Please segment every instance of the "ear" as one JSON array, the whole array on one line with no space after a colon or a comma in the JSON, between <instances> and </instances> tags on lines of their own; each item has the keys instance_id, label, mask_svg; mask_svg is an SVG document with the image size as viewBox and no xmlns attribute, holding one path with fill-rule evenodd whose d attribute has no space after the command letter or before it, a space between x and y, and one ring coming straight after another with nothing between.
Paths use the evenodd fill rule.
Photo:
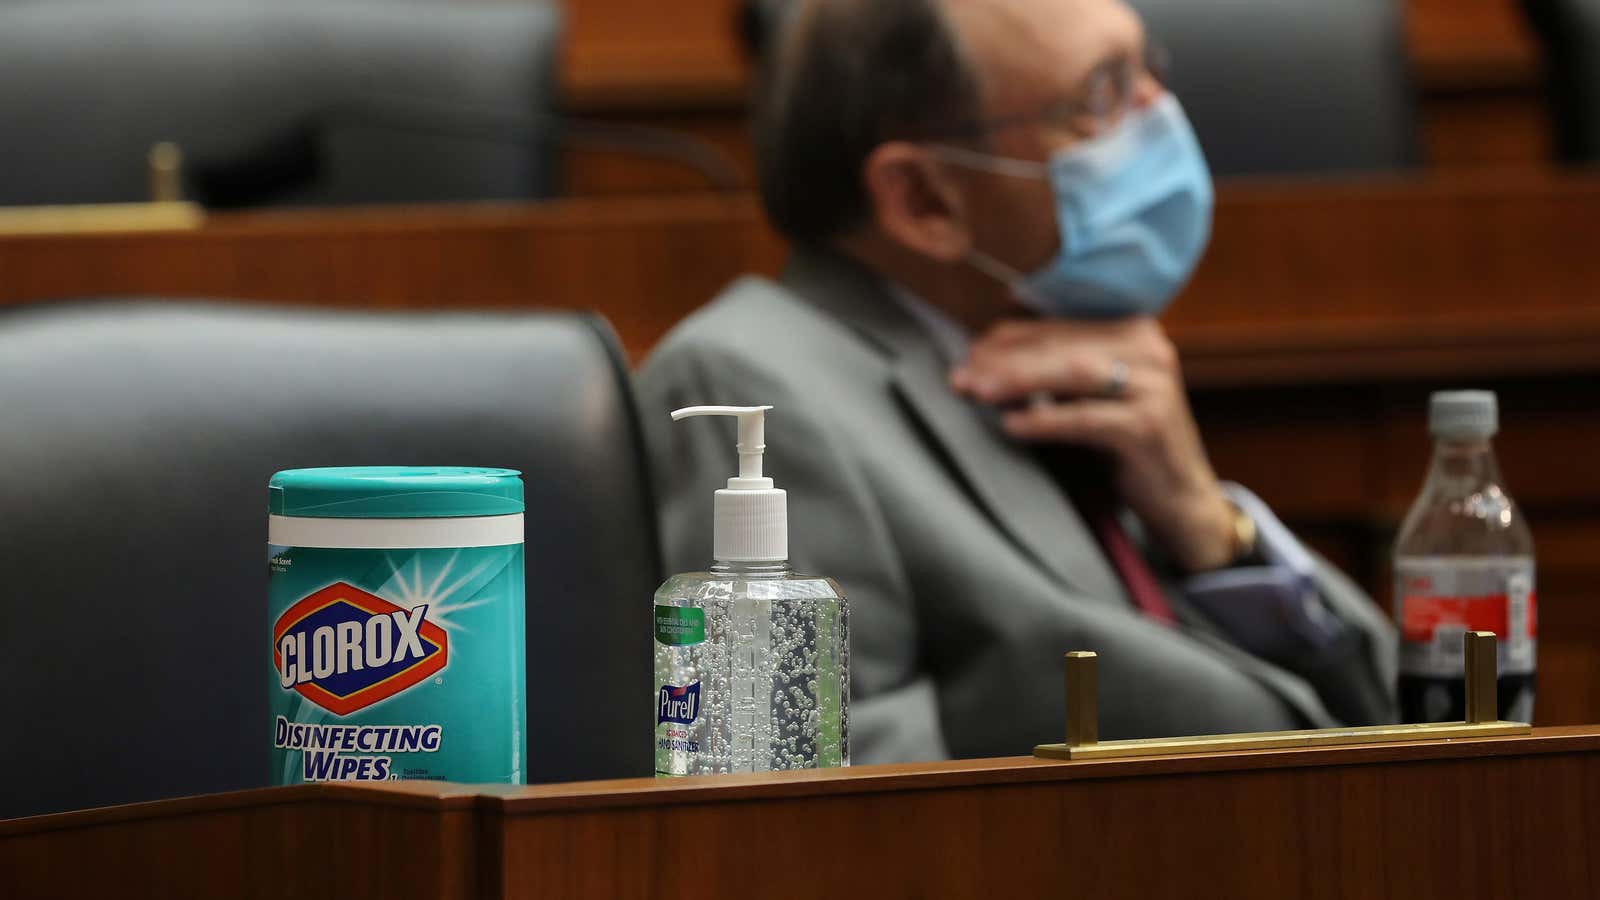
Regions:
<instances>
[{"instance_id":1,"label":"ear","mask_svg":"<svg viewBox=\"0 0 1600 900\"><path fill-rule=\"evenodd\" d=\"M898 244L922 256L949 263L957 262L966 257L971 245L971 231L966 220L966 208L959 185L925 149L906 142L888 142L875 147L863 164L862 178L875 224L884 235Z\"/></svg>"}]
</instances>

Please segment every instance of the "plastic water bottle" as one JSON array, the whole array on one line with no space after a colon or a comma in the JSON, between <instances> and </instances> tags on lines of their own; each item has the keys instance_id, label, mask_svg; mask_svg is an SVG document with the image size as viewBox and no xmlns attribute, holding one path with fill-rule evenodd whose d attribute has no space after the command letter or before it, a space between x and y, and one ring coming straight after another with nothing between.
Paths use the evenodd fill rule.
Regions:
<instances>
[{"instance_id":1,"label":"plastic water bottle","mask_svg":"<svg viewBox=\"0 0 1600 900\"><path fill-rule=\"evenodd\" d=\"M1493 631L1497 636L1499 717L1512 721L1532 722L1537 634L1533 540L1522 514L1504 489L1490 440L1498 429L1497 400L1491 391L1459 391L1434 393L1430 406L1430 430L1435 440L1434 456L1423 490L1404 521L1395 551L1395 611L1400 630L1399 697L1405 722L1458 721L1465 715L1463 637L1466 631Z\"/></svg>"},{"instance_id":2,"label":"plastic water bottle","mask_svg":"<svg viewBox=\"0 0 1600 900\"><path fill-rule=\"evenodd\" d=\"M713 566L707 571L670 577L654 595L655 756L658 777L847 766L849 762L848 719L849 689L848 602L833 579L796 574L788 564L786 497L762 471L765 407L698 407L675 411L674 419L729 415L739 419L739 471L714 498Z\"/></svg>"}]
</instances>

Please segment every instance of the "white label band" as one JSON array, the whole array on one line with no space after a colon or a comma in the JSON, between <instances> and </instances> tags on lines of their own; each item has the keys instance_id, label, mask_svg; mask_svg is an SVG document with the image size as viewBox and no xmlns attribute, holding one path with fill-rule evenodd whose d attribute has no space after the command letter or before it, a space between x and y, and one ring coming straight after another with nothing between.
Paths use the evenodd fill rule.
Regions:
<instances>
[{"instance_id":1,"label":"white label band","mask_svg":"<svg viewBox=\"0 0 1600 900\"><path fill-rule=\"evenodd\" d=\"M524 543L524 516L520 514L479 517L396 519L354 519L269 516L268 543L275 546L337 549L427 549L500 546Z\"/></svg>"}]
</instances>

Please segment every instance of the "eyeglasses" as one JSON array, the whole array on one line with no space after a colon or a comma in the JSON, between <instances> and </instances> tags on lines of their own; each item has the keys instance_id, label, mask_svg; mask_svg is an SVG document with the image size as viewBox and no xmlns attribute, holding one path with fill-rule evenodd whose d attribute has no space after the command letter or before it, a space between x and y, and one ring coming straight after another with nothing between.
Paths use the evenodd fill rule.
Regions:
<instances>
[{"instance_id":1,"label":"eyeglasses","mask_svg":"<svg viewBox=\"0 0 1600 900\"><path fill-rule=\"evenodd\" d=\"M935 138L973 137L992 132L1020 126L1044 126L1070 131L1087 140L1111 131L1133 107L1142 78L1148 76L1165 86L1170 68L1170 54L1163 45L1147 41L1139 57L1127 56L1104 63L1091 72L1078 96L1049 106L1037 112L984 119L928 137Z\"/></svg>"}]
</instances>

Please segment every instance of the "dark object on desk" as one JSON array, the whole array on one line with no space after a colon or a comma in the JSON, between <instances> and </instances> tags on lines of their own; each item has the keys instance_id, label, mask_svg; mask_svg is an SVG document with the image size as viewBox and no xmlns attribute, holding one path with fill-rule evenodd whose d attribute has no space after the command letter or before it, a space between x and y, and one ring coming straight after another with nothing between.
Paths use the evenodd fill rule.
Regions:
<instances>
[{"instance_id":1,"label":"dark object on desk","mask_svg":"<svg viewBox=\"0 0 1600 900\"><path fill-rule=\"evenodd\" d=\"M1557 153L1563 161L1573 163L1593 163L1600 160L1600 0L1522 0L1522 5L1542 46L1550 109Z\"/></svg>"},{"instance_id":2,"label":"dark object on desk","mask_svg":"<svg viewBox=\"0 0 1600 900\"><path fill-rule=\"evenodd\" d=\"M649 630L630 626L660 578L653 506L625 367L605 323L584 314L378 314L201 304L97 302L12 309L0 316L0 585L0 680L12 701L0 750L0 817L265 785L269 744L270 633L266 612L266 483L275 470L291 467L361 464L509 466L523 470L527 498L528 670L530 781L573 780L648 774L649 719L637 704L649 677Z\"/></svg>"},{"instance_id":3,"label":"dark object on desk","mask_svg":"<svg viewBox=\"0 0 1600 900\"><path fill-rule=\"evenodd\" d=\"M375 141L386 133L397 140L420 138L526 149L531 154L563 147L663 160L696 171L714 190L735 191L740 179L730 160L711 145L692 136L667 129L494 110L384 96L355 97L310 111L253 146L241 148L222 158L195 160L189 167L188 181L196 201L211 209L268 206L338 175L337 146L351 134L364 134Z\"/></svg>"},{"instance_id":4,"label":"dark object on desk","mask_svg":"<svg viewBox=\"0 0 1600 900\"><path fill-rule=\"evenodd\" d=\"M792 3L787 0L744 0L735 15L734 27L741 47L747 60L754 62L759 61L775 49L774 40L787 12L793 9Z\"/></svg>"},{"instance_id":5,"label":"dark object on desk","mask_svg":"<svg viewBox=\"0 0 1600 900\"><path fill-rule=\"evenodd\" d=\"M550 2L397 3L380 0L126 0L53 0L47 3L0 4L0 118L7 133L0 145L0 205L119 202L147 200L146 155L152 145L166 140L180 146L191 161L227 159L278 139L308 113L355 96L378 94L459 107L518 110L530 116L554 110L561 16ZM323 136L320 177L273 200L298 205L424 202L543 198L554 194L559 183L556 148L550 144L527 145L381 128L347 127Z\"/></svg>"}]
</instances>

